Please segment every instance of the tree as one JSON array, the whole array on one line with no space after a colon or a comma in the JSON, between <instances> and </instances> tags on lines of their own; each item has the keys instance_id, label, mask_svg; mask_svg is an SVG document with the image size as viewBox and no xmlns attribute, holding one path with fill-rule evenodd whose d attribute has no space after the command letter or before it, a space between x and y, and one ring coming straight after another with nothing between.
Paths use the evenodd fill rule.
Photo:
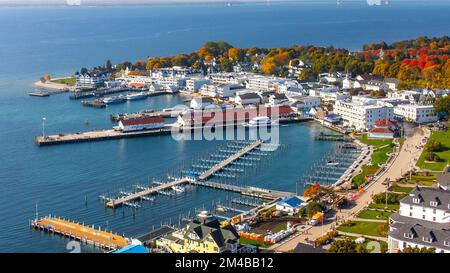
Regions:
<instances>
[{"instance_id":1,"label":"tree","mask_svg":"<svg viewBox=\"0 0 450 273\"><path fill-rule=\"evenodd\" d=\"M237 48L230 48L228 51L228 56L232 61L236 62L240 62L244 60L245 56L245 51L243 49Z\"/></svg>"},{"instance_id":2,"label":"tree","mask_svg":"<svg viewBox=\"0 0 450 273\"><path fill-rule=\"evenodd\" d=\"M402 253L435 253L435 248L428 248L426 247L420 248L417 246L416 245L413 249L411 246L408 246L404 248L403 251L399 251Z\"/></svg>"},{"instance_id":3,"label":"tree","mask_svg":"<svg viewBox=\"0 0 450 273\"><path fill-rule=\"evenodd\" d=\"M353 240L347 239L343 239L345 240L335 240L331 245L328 251L334 253L357 253L357 245Z\"/></svg>"},{"instance_id":4,"label":"tree","mask_svg":"<svg viewBox=\"0 0 450 273\"><path fill-rule=\"evenodd\" d=\"M308 197L312 197L316 196L316 195L320 189L321 188L319 183L317 183L310 186L304 191L303 196Z\"/></svg>"},{"instance_id":5,"label":"tree","mask_svg":"<svg viewBox=\"0 0 450 273\"><path fill-rule=\"evenodd\" d=\"M442 97L437 99L434 104L434 111L437 113L442 115L443 114L447 116L449 116L450 112L450 96L445 96L447 97Z\"/></svg>"},{"instance_id":6,"label":"tree","mask_svg":"<svg viewBox=\"0 0 450 273\"><path fill-rule=\"evenodd\" d=\"M49 74L45 74L42 78L44 82L47 82L51 80L51 78Z\"/></svg>"}]
</instances>

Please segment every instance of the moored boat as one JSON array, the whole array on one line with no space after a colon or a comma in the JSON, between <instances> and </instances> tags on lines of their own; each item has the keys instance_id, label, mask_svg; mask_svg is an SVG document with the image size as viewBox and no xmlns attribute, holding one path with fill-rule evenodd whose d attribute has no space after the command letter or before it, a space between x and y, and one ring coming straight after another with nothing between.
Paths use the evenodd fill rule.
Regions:
<instances>
[{"instance_id":1,"label":"moored boat","mask_svg":"<svg viewBox=\"0 0 450 273\"><path fill-rule=\"evenodd\" d=\"M148 95L144 92L138 92L140 93L135 93L126 95L126 99L130 101L135 100L145 99L147 96Z\"/></svg>"},{"instance_id":2,"label":"moored boat","mask_svg":"<svg viewBox=\"0 0 450 273\"><path fill-rule=\"evenodd\" d=\"M274 122L268 117L266 116L259 116L252 119L247 123L244 125L247 127L260 127L265 126L263 127L268 127L278 124Z\"/></svg>"}]
</instances>

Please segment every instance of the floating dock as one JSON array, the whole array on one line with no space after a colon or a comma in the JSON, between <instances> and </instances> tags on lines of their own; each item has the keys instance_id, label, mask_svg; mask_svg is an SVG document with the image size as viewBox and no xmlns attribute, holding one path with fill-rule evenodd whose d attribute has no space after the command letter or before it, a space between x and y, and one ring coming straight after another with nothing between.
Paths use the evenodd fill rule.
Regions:
<instances>
[{"instance_id":1,"label":"floating dock","mask_svg":"<svg viewBox=\"0 0 450 273\"><path fill-rule=\"evenodd\" d=\"M122 236L98 229L77 223L71 221L53 217L43 217L43 218L32 220L30 223L31 227L51 233L57 234L89 244L108 250L113 250L122 248L128 245L130 240Z\"/></svg>"}]
</instances>

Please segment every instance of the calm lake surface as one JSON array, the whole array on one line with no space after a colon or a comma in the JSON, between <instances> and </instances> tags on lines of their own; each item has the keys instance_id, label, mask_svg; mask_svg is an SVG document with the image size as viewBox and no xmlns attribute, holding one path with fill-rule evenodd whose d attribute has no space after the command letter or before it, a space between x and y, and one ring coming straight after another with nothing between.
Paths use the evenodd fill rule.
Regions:
<instances>
[{"instance_id":1,"label":"calm lake surface","mask_svg":"<svg viewBox=\"0 0 450 273\"><path fill-rule=\"evenodd\" d=\"M306 4L236 5L229 7L218 5L107 7L70 7L0 8L0 112L2 116L0 135L1 150L0 165L0 252L66 252L67 240L28 229L28 221L34 217L37 203L39 215L54 214L89 224L100 225L131 237L140 235L171 219L175 223L179 214L197 208L210 207L212 202L230 199L233 195L225 192L196 188L172 198L158 197L153 205L140 209L135 214L130 210L106 210L96 197L100 194L166 174L216 148L220 141L175 141L169 136L143 138L38 148L34 144L33 137L42 133L41 118L47 117L46 134L109 128L114 125L108 117L112 113L139 111L145 109L161 109L183 103L184 98L179 96L161 96L100 109L82 107L79 101L70 101L67 94L41 98L27 96L34 82L45 73L55 76L71 74L83 66L87 67L102 64L108 59L116 62L158 55L176 54L196 50L206 41L225 40L237 47L275 47L299 44L309 44L360 49L363 44L383 40L390 42L424 35L433 36L447 35L450 28L449 4L443 3L430 6L419 4L372 7L356 4L338 6L331 4ZM296 182L319 160L329 151L334 144L314 141L314 136L325 129L314 123L288 125L280 128L280 142L288 147L241 181L246 184L294 192ZM83 247L83 251L99 251L89 247Z\"/></svg>"}]
</instances>

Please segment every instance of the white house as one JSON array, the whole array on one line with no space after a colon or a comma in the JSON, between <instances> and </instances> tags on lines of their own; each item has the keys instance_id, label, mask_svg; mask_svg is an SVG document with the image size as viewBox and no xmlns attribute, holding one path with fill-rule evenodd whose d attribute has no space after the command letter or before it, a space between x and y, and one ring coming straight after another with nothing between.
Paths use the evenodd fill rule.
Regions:
<instances>
[{"instance_id":1,"label":"white house","mask_svg":"<svg viewBox=\"0 0 450 273\"><path fill-rule=\"evenodd\" d=\"M393 252L402 251L405 247L434 248L437 253L443 252L450 253L450 191L443 190L438 188L422 188L416 187L411 193L400 201L400 207L399 212L390 216L389 222L390 226L388 240L388 246L389 252Z\"/></svg>"},{"instance_id":2,"label":"white house","mask_svg":"<svg viewBox=\"0 0 450 273\"><path fill-rule=\"evenodd\" d=\"M81 88L95 88L103 85L105 81L107 81L111 75L110 73L101 73L89 72L91 73L80 74L76 75L76 87Z\"/></svg>"},{"instance_id":3,"label":"white house","mask_svg":"<svg viewBox=\"0 0 450 273\"><path fill-rule=\"evenodd\" d=\"M269 104L273 106L278 105L285 104L289 103L289 99L288 98L285 94L276 93L274 94L269 96Z\"/></svg>"},{"instance_id":4,"label":"white house","mask_svg":"<svg viewBox=\"0 0 450 273\"><path fill-rule=\"evenodd\" d=\"M276 203L276 210L285 212L293 214L298 212L299 210L305 206L304 202L299 198L296 196L291 197L285 198Z\"/></svg>"},{"instance_id":5,"label":"white house","mask_svg":"<svg viewBox=\"0 0 450 273\"><path fill-rule=\"evenodd\" d=\"M434 112L434 105L427 105L405 104L401 104L394 107L394 115L401 118L405 119L406 121L413 122L419 124L433 122L437 121L438 119L437 115Z\"/></svg>"},{"instance_id":6,"label":"white house","mask_svg":"<svg viewBox=\"0 0 450 273\"><path fill-rule=\"evenodd\" d=\"M204 97L196 96L198 97L194 97L190 102L190 107L195 110L198 110L203 109L210 105L212 105L214 102L212 98L208 97Z\"/></svg>"},{"instance_id":7,"label":"white house","mask_svg":"<svg viewBox=\"0 0 450 273\"><path fill-rule=\"evenodd\" d=\"M119 125L120 130L124 132L137 131L141 130L158 129L162 128L165 126L165 122L164 118L160 117L148 117L148 118L120 120L118 125Z\"/></svg>"},{"instance_id":8,"label":"white house","mask_svg":"<svg viewBox=\"0 0 450 273\"><path fill-rule=\"evenodd\" d=\"M237 95L236 94L235 100L234 98L235 103L243 105L254 104L258 104L261 102L261 98L258 94L250 92L248 93L241 93Z\"/></svg>"},{"instance_id":9,"label":"white house","mask_svg":"<svg viewBox=\"0 0 450 273\"><path fill-rule=\"evenodd\" d=\"M393 118L393 106L387 103L378 100L365 97L354 96L351 101L349 100L336 100L334 107L334 112L342 117L344 126L354 127L357 130L368 130L373 128L376 121L381 119L392 120Z\"/></svg>"}]
</instances>

